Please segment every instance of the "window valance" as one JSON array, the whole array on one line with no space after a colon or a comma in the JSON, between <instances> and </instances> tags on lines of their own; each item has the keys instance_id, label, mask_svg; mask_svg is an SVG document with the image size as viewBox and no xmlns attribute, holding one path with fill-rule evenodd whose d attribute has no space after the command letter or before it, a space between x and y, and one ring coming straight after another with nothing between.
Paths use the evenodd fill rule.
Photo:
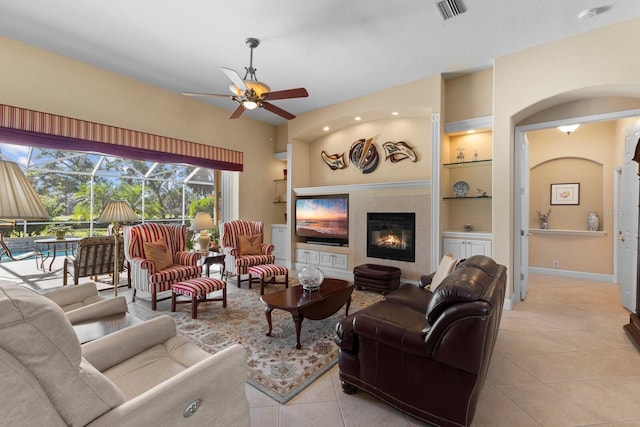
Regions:
<instances>
[{"instance_id":1,"label":"window valance","mask_svg":"<svg viewBox=\"0 0 640 427\"><path fill-rule=\"evenodd\" d=\"M0 138L10 143L22 145L30 145L43 148L51 148L100 153L134 159L170 163L183 163L213 169L235 171L243 171L243 153L238 151L115 127L6 105L0 104Z\"/></svg>"}]
</instances>

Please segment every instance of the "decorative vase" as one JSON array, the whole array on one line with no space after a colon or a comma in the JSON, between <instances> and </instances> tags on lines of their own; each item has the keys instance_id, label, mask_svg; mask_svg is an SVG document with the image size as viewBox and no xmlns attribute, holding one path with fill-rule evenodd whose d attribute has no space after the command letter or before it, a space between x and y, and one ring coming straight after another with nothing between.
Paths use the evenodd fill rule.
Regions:
<instances>
[{"instance_id":1,"label":"decorative vase","mask_svg":"<svg viewBox=\"0 0 640 427\"><path fill-rule=\"evenodd\" d=\"M548 222L544 221L541 221L540 224L540 229L548 229L549 227Z\"/></svg>"},{"instance_id":2,"label":"decorative vase","mask_svg":"<svg viewBox=\"0 0 640 427\"><path fill-rule=\"evenodd\" d=\"M305 291L309 292L318 290L320 286L324 279L324 273L318 268L314 266L305 266L298 274L298 278L304 290Z\"/></svg>"},{"instance_id":3,"label":"decorative vase","mask_svg":"<svg viewBox=\"0 0 640 427\"><path fill-rule=\"evenodd\" d=\"M596 212L591 212L588 214L587 221L587 227L588 231L597 231L599 226L599 217L598 217Z\"/></svg>"},{"instance_id":4,"label":"decorative vase","mask_svg":"<svg viewBox=\"0 0 640 427\"><path fill-rule=\"evenodd\" d=\"M57 240L61 240L65 238L66 231L56 231L55 234Z\"/></svg>"}]
</instances>

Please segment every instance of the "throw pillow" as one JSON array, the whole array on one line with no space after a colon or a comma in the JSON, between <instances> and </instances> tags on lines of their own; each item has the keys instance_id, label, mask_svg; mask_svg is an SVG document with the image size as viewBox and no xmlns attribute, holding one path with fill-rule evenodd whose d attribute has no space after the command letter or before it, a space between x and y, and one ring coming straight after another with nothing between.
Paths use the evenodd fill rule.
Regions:
<instances>
[{"instance_id":1,"label":"throw pillow","mask_svg":"<svg viewBox=\"0 0 640 427\"><path fill-rule=\"evenodd\" d=\"M144 242L144 246L145 258L146 259L154 263L156 271L160 271L173 264L172 254L169 250L168 245L165 239L160 239L154 242Z\"/></svg>"},{"instance_id":2,"label":"throw pillow","mask_svg":"<svg viewBox=\"0 0 640 427\"><path fill-rule=\"evenodd\" d=\"M259 234L250 236L238 235L238 248L241 256L244 255L261 255L262 253L261 249L262 241L262 234Z\"/></svg>"},{"instance_id":3,"label":"throw pillow","mask_svg":"<svg viewBox=\"0 0 640 427\"><path fill-rule=\"evenodd\" d=\"M444 255L434 275L431 283L429 289L433 293L443 280L450 272L454 270L459 261L458 259L454 258L452 254L449 253Z\"/></svg>"}]
</instances>

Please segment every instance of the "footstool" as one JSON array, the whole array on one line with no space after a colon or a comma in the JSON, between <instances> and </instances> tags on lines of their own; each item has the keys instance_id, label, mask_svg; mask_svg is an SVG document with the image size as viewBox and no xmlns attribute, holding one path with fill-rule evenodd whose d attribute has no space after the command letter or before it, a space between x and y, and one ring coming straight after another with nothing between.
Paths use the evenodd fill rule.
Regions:
<instances>
[{"instance_id":1,"label":"footstool","mask_svg":"<svg viewBox=\"0 0 640 427\"><path fill-rule=\"evenodd\" d=\"M226 282L217 279L205 277L201 277L188 280L171 285L172 298L171 305L171 311L175 313L177 304L192 303L191 312L192 319L197 319L197 307L200 302L223 301L223 308L226 308L227 304ZM214 298L207 298L207 293L222 290L222 296ZM190 297L191 301L185 300L180 301L176 299L178 295Z\"/></svg>"},{"instance_id":2,"label":"footstool","mask_svg":"<svg viewBox=\"0 0 640 427\"><path fill-rule=\"evenodd\" d=\"M263 265L260 265L249 267L248 271L249 273L249 288L251 288L252 282L252 277L260 278L260 295L264 295L264 290L265 284L285 284L285 287L288 288L288 269L283 266L275 264L267 264ZM284 282L276 282L276 276L285 276ZM267 283L268 278L272 278Z\"/></svg>"},{"instance_id":3,"label":"footstool","mask_svg":"<svg viewBox=\"0 0 640 427\"><path fill-rule=\"evenodd\" d=\"M385 294L398 288L400 284L401 270L396 267L373 264L365 264L355 267L353 271L355 284L358 289L367 288L380 291Z\"/></svg>"}]
</instances>

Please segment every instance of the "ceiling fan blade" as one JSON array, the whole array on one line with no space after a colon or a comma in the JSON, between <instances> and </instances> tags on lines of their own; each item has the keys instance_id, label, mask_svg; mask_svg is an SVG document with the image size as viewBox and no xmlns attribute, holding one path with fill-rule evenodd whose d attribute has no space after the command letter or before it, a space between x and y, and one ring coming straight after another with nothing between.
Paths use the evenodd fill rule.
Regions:
<instances>
[{"instance_id":1,"label":"ceiling fan blade","mask_svg":"<svg viewBox=\"0 0 640 427\"><path fill-rule=\"evenodd\" d=\"M284 118L288 120L294 119L296 116L272 104L268 102L263 102L262 104L263 108Z\"/></svg>"},{"instance_id":2,"label":"ceiling fan blade","mask_svg":"<svg viewBox=\"0 0 640 427\"><path fill-rule=\"evenodd\" d=\"M295 98L308 97L308 91L304 88L297 88L285 90L275 91L263 94L263 99L273 100Z\"/></svg>"},{"instance_id":3,"label":"ceiling fan blade","mask_svg":"<svg viewBox=\"0 0 640 427\"><path fill-rule=\"evenodd\" d=\"M221 67L221 68L223 72L231 81L236 87L244 91L248 90L248 89L242 78L233 70L223 67Z\"/></svg>"},{"instance_id":4,"label":"ceiling fan blade","mask_svg":"<svg viewBox=\"0 0 640 427\"><path fill-rule=\"evenodd\" d=\"M238 105L238 106L232 113L229 117L229 119L234 119L238 118L242 115L245 110L245 107L241 104Z\"/></svg>"},{"instance_id":5,"label":"ceiling fan blade","mask_svg":"<svg viewBox=\"0 0 640 427\"><path fill-rule=\"evenodd\" d=\"M182 92L182 94L186 96L197 97L218 97L233 98L233 96L232 95L218 94L200 93L188 92Z\"/></svg>"}]
</instances>

